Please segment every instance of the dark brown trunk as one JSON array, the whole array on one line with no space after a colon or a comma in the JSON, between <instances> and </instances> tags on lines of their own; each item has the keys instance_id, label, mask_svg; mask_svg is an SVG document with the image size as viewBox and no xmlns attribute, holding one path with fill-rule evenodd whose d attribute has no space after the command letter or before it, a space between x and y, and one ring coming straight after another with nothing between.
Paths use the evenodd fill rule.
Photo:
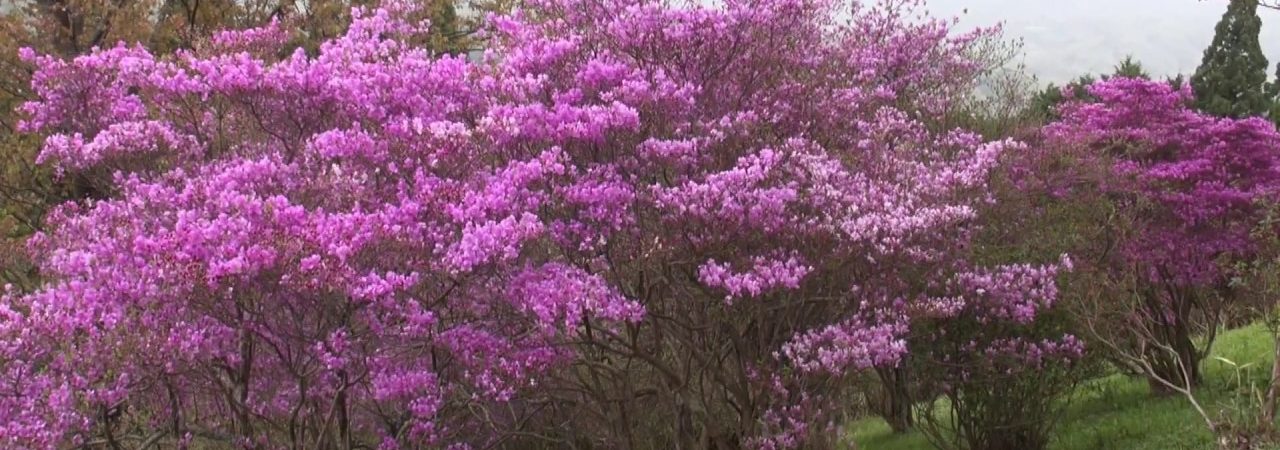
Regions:
<instances>
[{"instance_id":1,"label":"dark brown trunk","mask_svg":"<svg viewBox=\"0 0 1280 450\"><path fill-rule=\"evenodd\" d=\"M1198 387L1201 381L1201 374L1199 368L1200 354L1193 341L1186 327L1173 326L1167 330L1166 341L1162 344L1169 348L1155 350L1148 354L1153 370L1153 378L1148 380L1153 392L1162 395L1174 393L1171 389L1155 378L1191 389Z\"/></svg>"},{"instance_id":2,"label":"dark brown trunk","mask_svg":"<svg viewBox=\"0 0 1280 450\"><path fill-rule=\"evenodd\" d=\"M890 426L894 433L904 433L910 430L914 425L914 420L912 412L913 400L910 394L907 369L899 367L877 369L877 374L882 384L878 412Z\"/></svg>"},{"instance_id":3,"label":"dark brown trunk","mask_svg":"<svg viewBox=\"0 0 1280 450\"><path fill-rule=\"evenodd\" d=\"M1166 395L1174 392L1166 383L1190 390L1196 388L1200 383L1199 361L1202 355L1193 342L1192 319L1195 294L1167 284L1164 293L1157 291L1149 291L1144 294L1146 312L1152 321L1149 325L1153 341L1145 356L1151 367L1148 380L1153 392L1159 395Z\"/></svg>"}]
</instances>

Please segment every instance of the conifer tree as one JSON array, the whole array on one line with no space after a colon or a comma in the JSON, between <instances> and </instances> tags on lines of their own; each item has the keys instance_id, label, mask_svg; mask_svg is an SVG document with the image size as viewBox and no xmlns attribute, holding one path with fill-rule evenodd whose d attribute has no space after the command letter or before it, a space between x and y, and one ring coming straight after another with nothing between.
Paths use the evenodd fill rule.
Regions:
<instances>
[{"instance_id":1,"label":"conifer tree","mask_svg":"<svg viewBox=\"0 0 1280 450\"><path fill-rule=\"evenodd\" d=\"M1150 75L1146 71L1142 64L1131 55L1125 57L1122 61L1115 66L1112 76L1116 77L1133 78L1150 79ZM1109 77L1104 75L1102 79L1108 79Z\"/></svg>"},{"instance_id":2,"label":"conifer tree","mask_svg":"<svg viewBox=\"0 0 1280 450\"><path fill-rule=\"evenodd\" d=\"M1213 115L1239 118L1266 114L1271 107L1267 92L1267 62L1259 42L1261 20L1257 13L1258 0L1231 0L1227 11L1217 25L1215 36L1211 44L1205 51L1201 65L1190 80L1196 94L1198 108Z\"/></svg>"}]
</instances>

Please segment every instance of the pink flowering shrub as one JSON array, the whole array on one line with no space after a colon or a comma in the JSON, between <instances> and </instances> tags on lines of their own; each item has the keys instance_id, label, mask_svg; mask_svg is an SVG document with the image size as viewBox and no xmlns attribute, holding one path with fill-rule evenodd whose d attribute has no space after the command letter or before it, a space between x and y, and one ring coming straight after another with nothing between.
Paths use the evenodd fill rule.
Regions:
<instances>
[{"instance_id":1,"label":"pink flowering shrub","mask_svg":"<svg viewBox=\"0 0 1280 450\"><path fill-rule=\"evenodd\" d=\"M1084 306L1084 323L1101 342L1133 358L1116 358L1153 379L1171 380L1179 385L1199 382L1198 362L1206 355L1221 314L1235 296L1229 286L1231 262L1249 258L1257 251L1251 232L1261 217L1261 203L1274 200L1280 171L1275 150L1280 144L1280 135L1269 121L1254 119L1225 119L1208 116L1188 107L1193 95L1187 86L1178 91L1166 83L1118 76L1087 87L1089 98L1073 100L1060 107L1061 119L1045 128L1046 148L1073 155L1077 165L1067 173L1090 175L1065 178L1075 183L1060 183L1052 189L1062 197L1101 195L1116 214L1091 225L1104 242L1089 254L1095 285L1112 287L1108 293L1094 292L1097 301ZM1199 334L1210 337L1202 346L1193 341Z\"/></svg>"},{"instance_id":2,"label":"pink flowering shrub","mask_svg":"<svg viewBox=\"0 0 1280 450\"><path fill-rule=\"evenodd\" d=\"M1062 334L1060 321L1040 320L1050 326L996 330L973 328L973 323L932 330L936 335L918 337L918 347L925 350L914 356L921 383L920 389L936 391L947 401L917 404L918 427L936 448L954 450L977 449L1009 450L1047 447L1051 431L1065 408L1062 398L1090 374L1083 341L1070 334ZM983 339L990 334L1010 336L1005 338Z\"/></svg>"},{"instance_id":3,"label":"pink flowering shrub","mask_svg":"<svg viewBox=\"0 0 1280 450\"><path fill-rule=\"evenodd\" d=\"M1057 279L1074 268L1074 262L1064 254L1058 263L1046 265L1011 264L958 272L948 283L935 288L940 293L917 304L929 308L915 321L909 340L910 357L904 364L912 378L910 388L919 393L913 408L918 428L937 448L952 450L1008 450L1045 448L1064 404L1059 400L1088 375L1083 342L1070 333L1070 324L1054 307L1059 298ZM934 393L947 401L931 401Z\"/></svg>"},{"instance_id":4,"label":"pink flowering shrub","mask_svg":"<svg viewBox=\"0 0 1280 450\"><path fill-rule=\"evenodd\" d=\"M962 130L935 132L920 119L942 113L982 69L969 50L995 30L954 33L947 21L911 18L914 1L855 7L847 24L837 4L799 0L673 6L651 0L546 0L488 20L491 49L476 63L410 46L425 29L400 2L360 12L346 34L322 45L314 58L298 52L275 58L284 36L269 28L221 35L207 46L162 56L124 44L67 61L26 53L38 68L24 128L48 136L41 159L63 173L93 179L101 198L60 206L30 246L48 282L35 292L7 292L0 313L0 439L7 447L60 448L87 442L165 442L249 448L455 448L583 443L612 448L673 447L810 448L830 435L844 377L872 367L894 366L908 350L905 333L918 320L1029 324L1054 303L1054 266L982 266L969 261L967 248L990 173L1012 142L989 142ZM1030 347L1003 343L989 350L1024 355Z\"/></svg>"}]
</instances>

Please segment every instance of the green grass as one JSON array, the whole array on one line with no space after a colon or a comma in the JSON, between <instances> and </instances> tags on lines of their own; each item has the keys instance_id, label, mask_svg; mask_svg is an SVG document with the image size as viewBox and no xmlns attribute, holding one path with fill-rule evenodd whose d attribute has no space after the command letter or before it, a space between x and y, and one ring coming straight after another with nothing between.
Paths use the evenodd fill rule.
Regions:
<instances>
[{"instance_id":1,"label":"green grass","mask_svg":"<svg viewBox=\"0 0 1280 450\"><path fill-rule=\"evenodd\" d=\"M1120 375L1111 375L1087 382L1078 389L1054 433L1050 450L1158 450L1213 449L1213 439L1203 421L1182 396L1156 397L1151 395L1145 381ZM1244 368L1239 369L1213 357L1206 359L1202 366L1206 384L1196 393L1200 403L1212 413L1232 411L1248 400L1251 387L1264 391L1268 380L1272 356L1271 336L1264 326L1254 325L1222 333L1213 347L1213 356L1229 360ZM877 418L859 421L852 426L853 438L860 450L931 450L931 446L925 438L917 433L894 435L883 421Z\"/></svg>"}]
</instances>

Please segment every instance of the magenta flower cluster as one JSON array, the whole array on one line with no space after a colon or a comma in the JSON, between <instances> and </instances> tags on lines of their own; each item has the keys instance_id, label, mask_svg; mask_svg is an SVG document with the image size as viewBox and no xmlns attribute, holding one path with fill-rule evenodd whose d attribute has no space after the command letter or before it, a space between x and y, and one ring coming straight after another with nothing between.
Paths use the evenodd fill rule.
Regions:
<instances>
[{"instance_id":1,"label":"magenta flower cluster","mask_svg":"<svg viewBox=\"0 0 1280 450\"><path fill-rule=\"evenodd\" d=\"M1250 234L1257 222L1261 200L1274 200L1280 178L1280 135L1269 121L1261 118L1234 119L1209 116L1189 107L1194 95L1188 85L1177 89L1165 82L1118 77L1093 84L1086 89L1093 99L1075 99L1061 107L1062 119L1044 129L1052 144L1086 155L1089 161L1100 162L1113 174L1101 188L1127 206L1143 211L1136 231L1121 241L1125 258L1151 282L1184 288L1221 283L1224 277L1221 261L1225 256L1249 256L1255 249Z\"/></svg>"}]
</instances>

